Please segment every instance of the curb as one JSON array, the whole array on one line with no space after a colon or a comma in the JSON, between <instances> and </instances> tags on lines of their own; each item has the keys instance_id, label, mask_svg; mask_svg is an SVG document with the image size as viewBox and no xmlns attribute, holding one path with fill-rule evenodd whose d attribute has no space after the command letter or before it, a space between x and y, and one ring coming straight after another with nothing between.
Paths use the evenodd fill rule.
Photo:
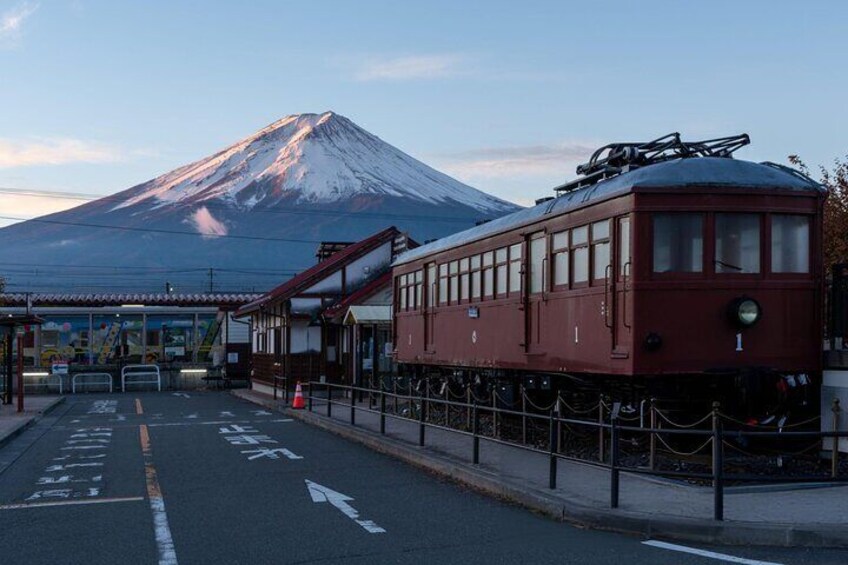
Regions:
<instances>
[{"instance_id":1,"label":"curb","mask_svg":"<svg viewBox=\"0 0 848 565\"><path fill-rule=\"evenodd\" d=\"M65 396L60 396L55 399L42 410L41 412L34 414L20 422L8 432L4 436L0 437L0 449L13 439L21 434L27 429L38 421L42 417L47 414L60 404L65 401Z\"/></svg>"},{"instance_id":2,"label":"curb","mask_svg":"<svg viewBox=\"0 0 848 565\"><path fill-rule=\"evenodd\" d=\"M498 476L446 455L435 453L431 450L410 445L365 429L357 428L304 411L288 409L280 402L231 391L236 397L282 412L293 418L361 444L373 450L450 479L479 492L509 501L559 521L586 528L635 535L645 538L662 538L706 544L793 547L848 548L848 529L831 524L790 524L731 521L719 522L702 519L664 516L613 509L601 509L565 501L548 493Z\"/></svg>"}]
</instances>

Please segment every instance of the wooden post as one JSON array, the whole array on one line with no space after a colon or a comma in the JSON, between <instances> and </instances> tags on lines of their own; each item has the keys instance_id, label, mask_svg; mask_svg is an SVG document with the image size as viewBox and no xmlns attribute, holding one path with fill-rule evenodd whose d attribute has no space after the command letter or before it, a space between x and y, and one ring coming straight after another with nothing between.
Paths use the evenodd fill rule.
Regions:
<instances>
[{"instance_id":1,"label":"wooden post","mask_svg":"<svg viewBox=\"0 0 848 565\"><path fill-rule=\"evenodd\" d=\"M466 386L466 391L467 413L467 428L471 429L472 425L472 400L471 385L469 382Z\"/></svg>"},{"instance_id":2,"label":"wooden post","mask_svg":"<svg viewBox=\"0 0 848 565\"><path fill-rule=\"evenodd\" d=\"M654 471L656 464L656 434L652 431L650 434L650 442L649 465L650 469ZM655 398L651 398L649 407L650 413L650 427L652 430L656 429L657 422L656 413Z\"/></svg>"},{"instance_id":3,"label":"wooden post","mask_svg":"<svg viewBox=\"0 0 848 565\"><path fill-rule=\"evenodd\" d=\"M522 415L522 443L526 445L527 443L527 434L526 401L526 392L525 388L522 383L520 386L521 399Z\"/></svg>"},{"instance_id":4,"label":"wooden post","mask_svg":"<svg viewBox=\"0 0 848 565\"><path fill-rule=\"evenodd\" d=\"M497 409L497 384L492 389L492 437L497 439L498 435L497 429L498 425L498 421L496 409Z\"/></svg>"},{"instance_id":5,"label":"wooden post","mask_svg":"<svg viewBox=\"0 0 848 565\"><path fill-rule=\"evenodd\" d=\"M723 521L723 449L721 423L719 411L720 403L714 400L713 405L712 419L713 445L713 478L714 500L714 519L717 521Z\"/></svg>"},{"instance_id":6,"label":"wooden post","mask_svg":"<svg viewBox=\"0 0 848 565\"><path fill-rule=\"evenodd\" d=\"M604 399L602 394L599 398L598 413L598 435L599 447L598 452L599 462L603 463L605 458L604 457L605 450L604 431L603 425L604 423Z\"/></svg>"}]
</instances>

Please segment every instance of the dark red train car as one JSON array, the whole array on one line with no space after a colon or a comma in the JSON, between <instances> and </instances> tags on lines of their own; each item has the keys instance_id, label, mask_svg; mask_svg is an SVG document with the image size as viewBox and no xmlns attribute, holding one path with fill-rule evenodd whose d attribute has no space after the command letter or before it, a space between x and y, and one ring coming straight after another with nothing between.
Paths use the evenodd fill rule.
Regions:
<instances>
[{"instance_id":1,"label":"dark red train car","mask_svg":"<svg viewBox=\"0 0 848 565\"><path fill-rule=\"evenodd\" d=\"M605 147L577 171L587 176L557 189L560 195L532 207L414 249L395 262L395 344L400 369L458 370L515 378L544 373L618 378L642 378L700 376L702 383L737 375L806 381L822 367L822 208L826 193L820 185L790 168L732 159L731 152L747 142L747 136L694 143L682 143L676 134L648 144L622 144Z\"/></svg>"}]
</instances>

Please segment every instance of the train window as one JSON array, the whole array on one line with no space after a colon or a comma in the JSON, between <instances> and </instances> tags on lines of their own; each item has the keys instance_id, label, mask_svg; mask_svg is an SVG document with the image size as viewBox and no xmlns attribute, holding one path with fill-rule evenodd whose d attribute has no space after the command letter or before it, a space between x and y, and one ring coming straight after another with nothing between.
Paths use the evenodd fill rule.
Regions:
<instances>
[{"instance_id":1,"label":"train window","mask_svg":"<svg viewBox=\"0 0 848 565\"><path fill-rule=\"evenodd\" d=\"M503 295L507 293L508 287L508 269L507 264L508 252L507 248L502 248L495 251L495 277L496 295Z\"/></svg>"},{"instance_id":2,"label":"train window","mask_svg":"<svg viewBox=\"0 0 848 565\"><path fill-rule=\"evenodd\" d=\"M403 311L406 310L407 304L407 288L406 286L407 282L407 275L403 275L400 277L399 292L399 310Z\"/></svg>"},{"instance_id":3,"label":"train window","mask_svg":"<svg viewBox=\"0 0 848 565\"><path fill-rule=\"evenodd\" d=\"M771 271L777 273L808 273L810 260L809 254L810 246L810 217L799 215L771 215Z\"/></svg>"},{"instance_id":4,"label":"train window","mask_svg":"<svg viewBox=\"0 0 848 565\"><path fill-rule=\"evenodd\" d=\"M435 295L436 291L436 268L435 263L430 263L427 267L426 286L427 284L427 301L426 306L431 309L434 306L436 297Z\"/></svg>"},{"instance_id":5,"label":"train window","mask_svg":"<svg viewBox=\"0 0 848 565\"><path fill-rule=\"evenodd\" d=\"M572 230L573 278L573 283L583 283L588 281L589 271L588 226L583 226Z\"/></svg>"},{"instance_id":6,"label":"train window","mask_svg":"<svg viewBox=\"0 0 848 565\"><path fill-rule=\"evenodd\" d=\"M509 273L509 292L521 292L521 270L522 248L521 244L511 245L509 252L510 256ZM544 258L544 251L543 252L542 259ZM544 246L541 247L544 250Z\"/></svg>"},{"instance_id":7,"label":"train window","mask_svg":"<svg viewBox=\"0 0 848 565\"><path fill-rule=\"evenodd\" d=\"M552 238L553 266L553 285L558 286L567 285L569 280L569 262L568 239L568 231L564 231L559 233L554 234Z\"/></svg>"},{"instance_id":8,"label":"train window","mask_svg":"<svg viewBox=\"0 0 848 565\"><path fill-rule=\"evenodd\" d=\"M715 216L715 269L717 273L760 273L760 214L720 213Z\"/></svg>"},{"instance_id":9,"label":"train window","mask_svg":"<svg viewBox=\"0 0 848 565\"><path fill-rule=\"evenodd\" d=\"M653 216L653 269L654 273L677 272L703 272L703 215L695 213L660 213Z\"/></svg>"},{"instance_id":10,"label":"train window","mask_svg":"<svg viewBox=\"0 0 848 565\"><path fill-rule=\"evenodd\" d=\"M450 303L456 304L458 300L459 289L458 284L458 277L459 265L458 261L454 261L449 264L450 280Z\"/></svg>"},{"instance_id":11,"label":"train window","mask_svg":"<svg viewBox=\"0 0 848 565\"><path fill-rule=\"evenodd\" d=\"M439 267L439 304L446 304L448 299L448 264L440 264Z\"/></svg>"},{"instance_id":12,"label":"train window","mask_svg":"<svg viewBox=\"0 0 848 565\"><path fill-rule=\"evenodd\" d=\"M488 298L493 297L494 287L494 283L493 252L488 252L483 254L482 258L483 270L483 295Z\"/></svg>"},{"instance_id":13,"label":"train window","mask_svg":"<svg viewBox=\"0 0 848 565\"><path fill-rule=\"evenodd\" d=\"M622 277L627 276L631 259L630 238L630 220L627 216L619 219L618 229L619 229L618 249L619 261L619 272Z\"/></svg>"},{"instance_id":14,"label":"train window","mask_svg":"<svg viewBox=\"0 0 848 565\"><path fill-rule=\"evenodd\" d=\"M593 279L597 280L606 279L608 268L610 264L610 222L608 220L592 224L592 250L593 272Z\"/></svg>"},{"instance_id":15,"label":"train window","mask_svg":"<svg viewBox=\"0 0 848 565\"><path fill-rule=\"evenodd\" d=\"M540 237L535 239L531 239L529 252L530 278L529 284L531 293L545 292L547 286L545 280L547 274L546 270L546 238Z\"/></svg>"},{"instance_id":16,"label":"train window","mask_svg":"<svg viewBox=\"0 0 848 565\"><path fill-rule=\"evenodd\" d=\"M481 295L481 259L480 255L473 255L470 263L471 271L471 295L472 299L479 299Z\"/></svg>"},{"instance_id":17,"label":"train window","mask_svg":"<svg viewBox=\"0 0 848 565\"><path fill-rule=\"evenodd\" d=\"M423 306L423 270L418 270L415 274L415 308L418 309Z\"/></svg>"},{"instance_id":18,"label":"train window","mask_svg":"<svg viewBox=\"0 0 848 565\"><path fill-rule=\"evenodd\" d=\"M470 274L465 271L461 273L460 278L461 300L464 301L468 301L470 294Z\"/></svg>"}]
</instances>

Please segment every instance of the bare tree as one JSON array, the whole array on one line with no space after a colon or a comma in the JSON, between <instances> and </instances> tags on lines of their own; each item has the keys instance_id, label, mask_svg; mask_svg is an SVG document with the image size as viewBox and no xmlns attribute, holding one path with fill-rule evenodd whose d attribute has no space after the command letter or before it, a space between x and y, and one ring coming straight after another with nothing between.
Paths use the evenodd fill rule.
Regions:
<instances>
[{"instance_id":1,"label":"bare tree","mask_svg":"<svg viewBox=\"0 0 848 565\"><path fill-rule=\"evenodd\" d=\"M838 263L848 263L848 155L843 159L835 159L832 171L823 166L819 167L820 181L828 190L829 194L824 206L824 229L823 254L825 271L829 271L832 265ZM789 155L789 162L800 168L803 173L811 177L809 168L798 155Z\"/></svg>"}]
</instances>

